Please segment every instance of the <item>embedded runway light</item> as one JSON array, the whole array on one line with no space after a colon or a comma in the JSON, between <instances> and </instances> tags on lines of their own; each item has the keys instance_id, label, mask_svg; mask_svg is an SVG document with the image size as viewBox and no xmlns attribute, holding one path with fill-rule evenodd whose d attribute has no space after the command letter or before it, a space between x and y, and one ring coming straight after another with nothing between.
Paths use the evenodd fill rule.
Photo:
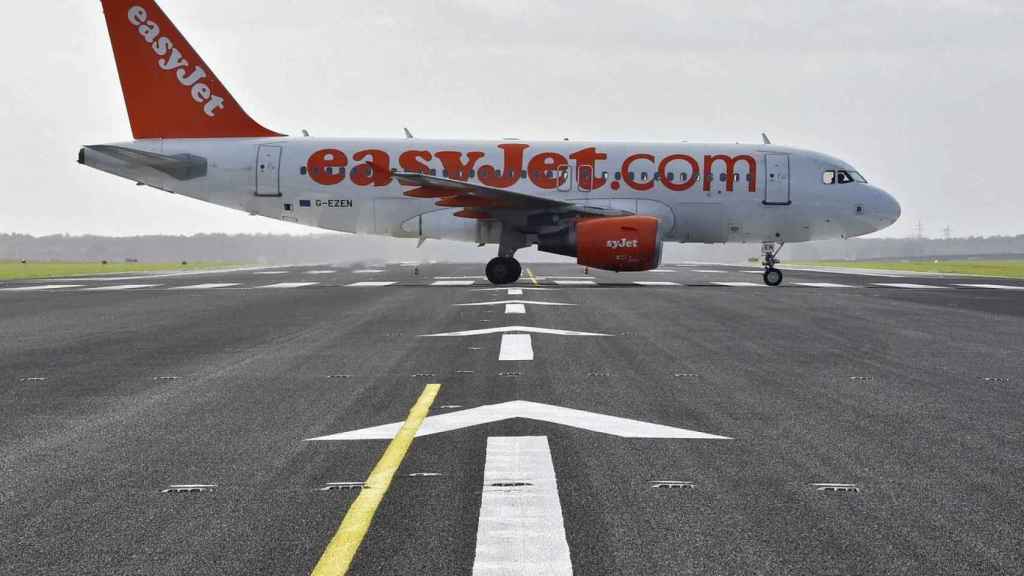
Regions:
<instances>
[{"instance_id":1,"label":"embedded runway light","mask_svg":"<svg viewBox=\"0 0 1024 576\"><path fill-rule=\"evenodd\" d=\"M160 494L191 493L198 493L211 492L216 489L217 485L197 484L183 484L181 485L171 485L167 488L160 490Z\"/></svg>"},{"instance_id":2,"label":"embedded runway light","mask_svg":"<svg viewBox=\"0 0 1024 576\"><path fill-rule=\"evenodd\" d=\"M324 492L340 490L345 490L362 489L367 485L363 482L329 482L317 490Z\"/></svg>"},{"instance_id":3,"label":"embedded runway light","mask_svg":"<svg viewBox=\"0 0 1024 576\"><path fill-rule=\"evenodd\" d=\"M687 489L695 489L696 487L694 482L685 481L663 480L649 481L649 483L651 488Z\"/></svg>"},{"instance_id":4,"label":"embedded runway light","mask_svg":"<svg viewBox=\"0 0 1024 576\"><path fill-rule=\"evenodd\" d=\"M861 489L856 484L834 483L812 483L811 486L815 488L816 491L823 492L837 492L856 493L860 493Z\"/></svg>"}]
</instances>

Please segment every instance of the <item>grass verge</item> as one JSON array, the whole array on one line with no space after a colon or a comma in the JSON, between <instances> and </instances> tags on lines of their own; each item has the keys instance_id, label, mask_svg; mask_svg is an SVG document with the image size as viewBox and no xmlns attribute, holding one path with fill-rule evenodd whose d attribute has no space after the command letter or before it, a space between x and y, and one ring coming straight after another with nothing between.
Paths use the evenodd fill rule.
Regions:
<instances>
[{"instance_id":1,"label":"grass verge","mask_svg":"<svg viewBox=\"0 0 1024 576\"><path fill-rule=\"evenodd\" d=\"M788 265L872 269L894 271L904 271L957 274L980 276L1024 279L1024 259L1020 260L939 260L886 262L872 261L840 261L832 260L820 261L786 262Z\"/></svg>"},{"instance_id":2,"label":"grass verge","mask_svg":"<svg viewBox=\"0 0 1024 576\"><path fill-rule=\"evenodd\" d=\"M208 262L166 263L121 262L37 261L0 261L0 280L36 279L41 278L66 277L101 274L116 274L146 272L192 271L236 267L244 265L240 263L213 261Z\"/></svg>"}]
</instances>

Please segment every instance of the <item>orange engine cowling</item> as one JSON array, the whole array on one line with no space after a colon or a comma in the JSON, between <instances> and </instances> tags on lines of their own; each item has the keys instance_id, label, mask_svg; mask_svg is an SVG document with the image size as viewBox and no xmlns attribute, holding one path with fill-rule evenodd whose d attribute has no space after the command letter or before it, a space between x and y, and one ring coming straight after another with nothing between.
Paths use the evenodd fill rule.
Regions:
<instances>
[{"instance_id":1,"label":"orange engine cowling","mask_svg":"<svg viewBox=\"0 0 1024 576\"><path fill-rule=\"evenodd\" d=\"M542 251L577 257L577 262L581 265L612 271L641 271L653 269L660 265L662 249L662 239L657 218L649 216L627 216L623 217L593 218L581 219L568 229L557 234L541 237L537 247Z\"/></svg>"}]
</instances>

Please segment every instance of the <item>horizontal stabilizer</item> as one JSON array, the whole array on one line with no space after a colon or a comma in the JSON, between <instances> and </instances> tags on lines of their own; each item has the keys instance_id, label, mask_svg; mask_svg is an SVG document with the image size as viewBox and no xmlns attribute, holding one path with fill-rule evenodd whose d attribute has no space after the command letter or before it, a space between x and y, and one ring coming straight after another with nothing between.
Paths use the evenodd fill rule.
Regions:
<instances>
[{"instance_id":1,"label":"horizontal stabilizer","mask_svg":"<svg viewBox=\"0 0 1024 576\"><path fill-rule=\"evenodd\" d=\"M80 163L84 163L84 148L118 160L127 164L134 168L146 167L154 169L180 181L185 181L207 176L207 160L202 157L189 154L166 155L113 145L92 145L84 147L79 159Z\"/></svg>"}]
</instances>

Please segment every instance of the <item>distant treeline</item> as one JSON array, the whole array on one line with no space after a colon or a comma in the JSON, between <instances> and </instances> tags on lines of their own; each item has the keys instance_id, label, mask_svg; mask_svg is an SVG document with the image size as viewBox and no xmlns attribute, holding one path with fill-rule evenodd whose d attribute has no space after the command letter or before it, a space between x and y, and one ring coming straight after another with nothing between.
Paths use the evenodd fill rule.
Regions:
<instances>
[{"instance_id":1,"label":"distant treeline","mask_svg":"<svg viewBox=\"0 0 1024 576\"><path fill-rule=\"evenodd\" d=\"M55 235L39 237L15 234L0 234L0 260L18 260L113 261L136 260L141 262L228 261L268 264L381 262L399 260L483 261L493 256L496 247L477 247L471 244L429 240L423 247L417 248L415 240L402 240L382 237L335 234L319 234L306 236L201 234L190 236L152 236L116 237ZM782 254L784 260L926 258L948 256L1024 257L1024 235L943 239L862 239L827 241L788 245ZM701 261L740 262L759 255L758 244L688 245L669 244L665 248L665 261L697 260ZM520 253L524 260L566 261L560 257L530 251Z\"/></svg>"}]
</instances>

